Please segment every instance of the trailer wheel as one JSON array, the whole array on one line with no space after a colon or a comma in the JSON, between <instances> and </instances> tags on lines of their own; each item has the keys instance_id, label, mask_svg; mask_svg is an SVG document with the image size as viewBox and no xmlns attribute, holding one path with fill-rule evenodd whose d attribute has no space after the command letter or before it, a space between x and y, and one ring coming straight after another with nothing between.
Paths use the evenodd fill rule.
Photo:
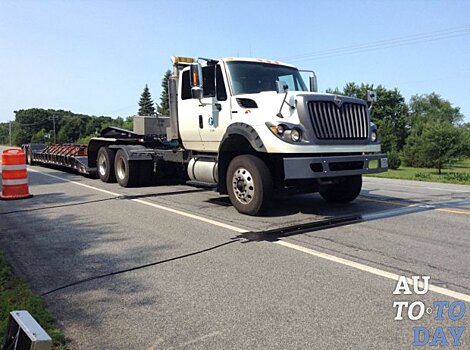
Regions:
<instances>
[{"instance_id":1,"label":"trailer wheel","mask_svg":"<svg viewBox=\"0 0 470 350\"><path fill-rule=\"evenodd\" d=\"M228 192L232 205L241 213L251 215L256 215L262 213L267 207L273 186L272 179L270 172L264 161L257 157L252 155L242 155L234 158L230 163L228 167L226 181Z\"/></svg>"},{"instance_id":2,"label":"trailer wheel","mask_svg":"<svg viewBox=\"0 0 470 350\"><path fill-rule=\"evenodd\" d=\"M320 194L326 201L334 203L347 203L355 200L361 191L362 185L362 176L360 175L351 176L345 177L343 181L337 184L329 186L325 191L321 191Z\"/></svg>"},{"instance_id":3,"label":"trailer wheel","mask_svg":"<svg viewBox=\"0 0 470 350\"><path fill-rule=\"evenodd\" d=\"M97 157L97 162L98 174L101 180L107 183L116 182L116 178L114 168L114 159L115 155L113 150L105 146L104 146L99 149Z\"/></svg>"},{"instance_id":4,"label":"trailer wheel","mask_svg":"<svg viewBox=\"0 0 470 350\"><path fill-rule=\"evenodd\" d=\"M139 162L130 162L124 151L120 149L116 153L115 160L114 162L116 179L120 186L125 187L134 187L139 185Z\"/></svg>"},{"instance_id":5,"label":"trailer wheel","mask_svg":"<svg viewBox=\"0 0 470 350\"><path fill-rule=\"evenodd\" d=\"M35 165L35 163L33 159L32 150L29 146L26 150L26 163L30 165Z\"/></svg>"}]
</instances>

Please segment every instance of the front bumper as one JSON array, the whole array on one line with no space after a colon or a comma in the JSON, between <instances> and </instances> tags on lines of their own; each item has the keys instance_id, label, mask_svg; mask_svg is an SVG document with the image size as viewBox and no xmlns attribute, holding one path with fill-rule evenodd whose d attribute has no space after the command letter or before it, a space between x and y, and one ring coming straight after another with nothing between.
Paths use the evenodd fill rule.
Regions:
<instances>
[{"instance_id":1,"label":"front bumper","mask_svg":"<svg viewBox=\"0 0 470 350\"><path fill-rule=\"evenodd\" d=\"M371 154L367 155L342 156L320 157L303 157L283 158L284 168L284 179L289 180L304 179L323 178L354 175L384 172L388 170L388 160L386 154Z\"/></svg>"}]
</instances>

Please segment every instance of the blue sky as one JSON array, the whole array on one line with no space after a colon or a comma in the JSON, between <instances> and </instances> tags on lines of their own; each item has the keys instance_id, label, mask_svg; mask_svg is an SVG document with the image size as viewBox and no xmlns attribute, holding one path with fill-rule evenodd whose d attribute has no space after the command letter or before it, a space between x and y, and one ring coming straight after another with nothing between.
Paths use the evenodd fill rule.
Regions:
<instances>
[{"instance_id":1,"label":"blue sky","mask_svg":"<svg viewBox=\"0 0 470 350\"><path fill-rule=\"evenodd\" d=\"M154 100L159 101L161 80L166 69L171 68L170 55L211 57L248 56L281 60L317 72L320 90L344 86L348 81L381 84L388 88L398 88L408 101L410 95L436 92L460 108L470 122L469 82L470 78L470 1L401 0L387 1L306 1L214 1L206 0L194 1L94 0L43 1L0 0L0 122L14 119L13 110L35 107L62 109L93 115L129 116L137 112L137 103L144 86L148 84Z\"/></svg>"}]
</instances>

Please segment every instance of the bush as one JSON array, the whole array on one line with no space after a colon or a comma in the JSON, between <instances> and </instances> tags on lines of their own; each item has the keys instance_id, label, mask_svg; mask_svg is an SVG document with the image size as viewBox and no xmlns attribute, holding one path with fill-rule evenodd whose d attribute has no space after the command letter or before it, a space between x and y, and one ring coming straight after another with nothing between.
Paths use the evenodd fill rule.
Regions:
<instances>
[{"instance_id":1,"label":"bush","mask_svg":"<svg viewBox=\"0 0 470 350\"><path fill-rule=\"evenodd\" d=\"M426 172L418 172L414 174L414 177L419 180L426 180L431 178L431 174Z\"/></svg>"},{"instance_id":2,"label":"bush","mask_svg":"<svg viewBox=\"0 0 470 350\"><path fill-rule=\"evenodd\" d=\"M387 153L388 159L388 167L395 170L399 168L401 164L401 161L399 153L395 150L392 150Z\"/></svg>"},{"instance_id":3,"label":"bush","mask_svg":"<svg viewBox=\"0 0 470 350\"><path fill-rule=\"evenodd\" d=\"M451 172L443 175L444 179L449 181L452 182L458 182L465 183L470 182L470 173L463 173Z\"/></svg>"},{"instance_id":4,"label":"bush","mask_svg":"<svg viewBox=\"0 0 470 350\"><path fill-rule=\"evenodd\" d=\"M88 144L91 139L91 138L96 137L98 136L96 134L92 134L81 138L76 141L77 144Z\"/></svg>"}]
</instances>

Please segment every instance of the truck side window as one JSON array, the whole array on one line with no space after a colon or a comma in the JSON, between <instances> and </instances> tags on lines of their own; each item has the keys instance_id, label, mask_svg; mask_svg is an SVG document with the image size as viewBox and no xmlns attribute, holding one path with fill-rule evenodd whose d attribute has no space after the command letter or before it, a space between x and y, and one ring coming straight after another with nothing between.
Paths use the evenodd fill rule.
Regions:
<instances>
[{"instance_id":1,"label":"truck side window","mask_svg":"<svg viewBox=\"0 0 470 350\"><path fill-rule=\"evenodd\" d=\"M214 97L216 93L214 71L215 66L208 66L203 68L203 97ZM220 66L217 66L216 70L217 82L217 96L218 100L223 101L227 99L227 96L223 78ZM182 79L181 96L182 100L191 99L192 97L191 92L191 88L189 76L189 71L184 71L182 75Z\"/></svg>"},{"instance_id":2,"label":"truck side window","mask_svg":"<svg viewBox=\"0 0 470 350\"><path fill-rule=\"evenodd\" d=\"M215 95L215 67L211 65L212 66L207 66L202 68L203 78L203 97L214 97Z\"/></svg>"},{"instance_id":3,"label":"truck side window","mask_svg":"<svg viewBox=\"0 0 470 350\"><path fill-rule=\"evenodd\" d=\"M223 77L220 65L216 65L216 80L217 96L217 100L219 101L223 101L227 100L227 95L226 91Z\"/></svg>"},{"instance_id":4,"label":"truck side window","mask_svg":"<svg viewBox=\"0 0 470 350\"><path fill-rule=\"evenodd\" d=\"M191 89L189 75L189 70L185 71L184 71L182 75L182 82L181 87L182 91L181 92L181 96L182 100L185 100L193 98L192 97L191 93Z\"/></svg>"}]
</instances>

